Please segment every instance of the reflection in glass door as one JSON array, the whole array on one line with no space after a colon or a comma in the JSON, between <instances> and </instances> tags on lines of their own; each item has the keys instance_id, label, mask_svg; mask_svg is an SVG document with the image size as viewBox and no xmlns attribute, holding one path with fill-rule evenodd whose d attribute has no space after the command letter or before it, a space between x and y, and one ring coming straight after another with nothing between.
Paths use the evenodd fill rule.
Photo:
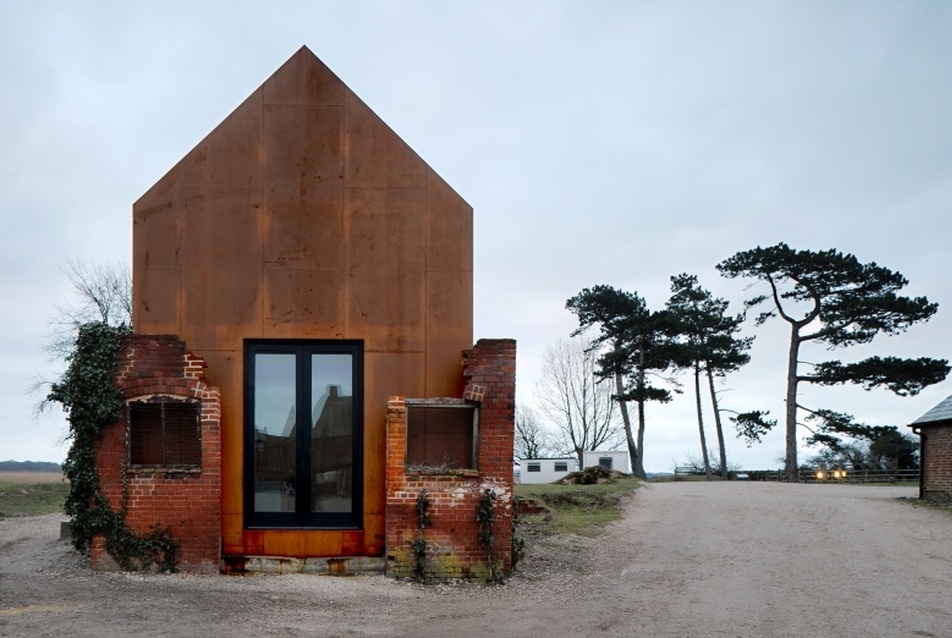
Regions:
<instances>
[{"instance_id":1,"label":"reflection in glass door","mask_svg":"<svg viewBox=\"0 0 952 638\"><path fill-rule=\"evenodd\" d=\"M357 342L326 342L256 341L245 344L246 404L245 497L246 525L253 526L358 527L360 523L362 394L362 345Z\"/></svg>"},{"instance_id":2,"label":"reflection in glass door","mask_svg":"<svg viewBox=\"0 0 952 638\"><path fill-rule=\"evenodd\" d=\"M253 434L254 440L253 487L255 512L295 512L296 460L296 394L295 389L296 363L294 354L259 353L255 356L253 391L254 417Z\"/></svg>"},{"instance_id":3,"label":"reflection in glass door","mask_svg":"<svg viewBox=\"0 0 952 638\"><path fill-rule=\"evenodd\" d=\"M311 512L352 512L353 446L353 411L354 395L351 381L353 377L351 356L344 354L312 354L311 359L311 395L313 404L311 442L311 475L312 481Z\"/></svg>"}]
</instances>

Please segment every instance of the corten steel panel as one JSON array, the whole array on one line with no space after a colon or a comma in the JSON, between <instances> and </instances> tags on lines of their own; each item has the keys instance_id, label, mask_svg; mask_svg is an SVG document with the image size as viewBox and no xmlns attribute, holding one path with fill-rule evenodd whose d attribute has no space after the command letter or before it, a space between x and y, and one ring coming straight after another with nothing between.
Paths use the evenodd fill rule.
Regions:
<instances>
[{"instance_id":1,"label":"corten steel panel","mask_svg":"<svg viewBox=\"0 0 952 638\"><path fill-rule=\"evenodd\" d=\"M424 375L425 357L424 353L407 353L365 352L365 394L369 403L382 405L384 415L388 398L395 395L413 397L422 397L425 393L425 382Z\"/></svg>"},{"instance_id":2,"label":"corten steel panel","mask_svg":"<svg viewBox=\"0 0 952 638\"><path fill-rule=\"evenodd\" d=\"M245 537L243 526L243 516L240 510L226 509L225 495L223 492L222 525L221 523L222 537L222 552L227 555L254 554L250 546ZM225 477L223 473L223 482L225 481Z\"/></svg>"},{"instance_id":3,"label":"corten steel panel","mask_svg":"<svg viewBox=\"0 0 952 638\"><path fill-rule=\"evenodd\" d=\"M265 168L265 260L272 263L315 268L343 267L342 230L341 224L343 160L341 150L342 108L331 106L269 106L265 106L265 147L268 153Z\"/></svg>"},{"instance_id":4,"label":"corten steel panel","mask_svg":"<svg viewBox=\"0 0 952 638\"><path fill-rule=\"evenodd\" d=\"M461 397L465 386L464 380L460 372L461 351L465 349L459 347L460 339L454 335L448 335L442 338L431 337L427 340L426 363L426 386L425 397Z\"/></svg>"},{"instance_id":5,"label":"corten steel panel","mask_svg":"<svg viewBox=\"0 0 952 638\"><path fill-rule=\"evenodd\" d=\"M427 270L444 270L471 271L473 266L473 228L472 209L433 170L427 170Z\"/></svg>"},{"instance_id":6,"label":"corten steel panel","mask_svg":"<svg viewBox=\"0 0 952 638\"><path fill-rule=\"evenodd\" d=\"M301 557L310 556L340 556L343 542L342 536L348 532L326 532L316 531L308 533L303 533L298 530L272 530L261 535L263 543L264 555L269 556Z\"/></svg>"},{"instance_id":7,"label":"corten steel panel","mask_svg":"<svg viewBox=\"0 0 952 638\"><path fill-rule=\"evenodd\" d=\"M262 87L265 104L302 105L343 105L346 87L341 80L306 48L302 48L288 60Z\"/></svg>"},{"instance_id":8,"label":"corten steel panel","mask_svg":"<svg viewBox=\"0 0 952 638\"><path fill-rule=\"evenodd\" d=\"M262 104L262 91L258 90L250 96L208 136L183 158L179 165L181 183L209 185L215 184L261 188L259 167L261 159L260 155L262 144L262 119L260 115Z\"/></svg>"},{"instance_id":9,"label":"corten steel panel","mask_svg":"<svg viewBox=\"0 0 952 638\"><path fill-rule=\"evenodd\" d=\"M221 243L218 233L209 231L207 225L196 229L194 214L212 205L218 210L225 210L223 199L244 199L244 206L255 209L260 208L261 189L260 158L262 127L262 93L260 88L248 98L135 203L133 210L133 280L137 280L140 267L183 267L182 259L192 256L185 244L191 236L200 235L195 240L207 243L212 250ZM176 313L184 320L180 334L192 348L202 348L207 344L196 345L189 332L189 325L208 324L203 321L189 323L184 306L188 301L186 292L190 284L180 283L181 290L174 296L149 288L133 285L133 324L135 331L143 333L156 332L142 316L140 325L139 309L146 305L177 303ZM195 273L195 264L189 264L186 272ZM203 337L211 337L208 327L201 332ZM189 312L197 311L194 300Z\"/></svg>"},{"instance_id":10,"label":"corten steel panel","mask_svg":"<svg viewBox=\"0 0 952 638\"><path fill-rule=\"evenodd\" d=\"M179 265L179 229L184 223L181 217L183 210L170 208L172 204L169 200L159 203L156 207L137 214L133 223L133 233L142 249L133 254L133 267L137 270L150 268L165 269L177 269Z\"/></svg>"},{"instance_id":11,"label":"corten steel panel","mask_svg":"<svg viewBox=\"0 0 952 638\"><path fill-rule=\"evenodd\" d=\"M472 280L471 273L463 271L428 271L427 276L427 336L449 333L456 334L458 330L469 329L472 321Z\"/></svg>"},{"instance_id":12,"label":"corten steel panel","mask_svg":"<svg viewBox=\"0 0 952 638\"><path fill-rule=\"evenodd\" d=\"M348 240L348 332L364 335L368 350L419 351L424 350L425 256L424 210L425 192L421 189L402 190L371 190L349 191L346 221Z\"/></svg>"},{"instance_id":13,"label":"corten steel panel","mask_svg":"<svg viewBox=\"0 0 952 638\"><path fill-rule=\"evenodd\" d=\"M226 489L226 483L231 475L230 468L241 468L242 458L242 438L228 435L241 430L243 419L243 397L240 392L236 395L232 394L226 402L224 388L241 388L243 383L241 366L243 351L208 350L201 353L206 363L206 382L211 386L217 386L222 393L220 426L221 430L222 512L226 514L241 514L242 496L240 490ZM222 530L226 528L223 521Z\"/></svg>"},{"instance_id":14,"label":"corten steel panel","mask_svg":"<svg viewBox=\"0 0 952 638\"><path fill-rule=\"evenodd\" d=\"M208 365L207 378L222 391L223 549L227 554L303 556L331 556L343 551L381 552L384 527L384 450L386 398L391 395L461 396L460 352L472 345L472 210L417 155L305 47L298 52L134 205L134 328L139 332L169 332L170 326ZM362 339L365 344L365 422L364 531L243 530L243 339L264 338Z\"/></svg>"},{"instance_id":15,"label":"corten steel panel","mask_svg":"<svg viewBox=\"0 0 952 638\"><path fill-rule=\"evenodd\" d=\"M178 197L177 189L180 182L178 171L173 170L165 175L134 203L134 223L141 219L156 213L168 211L172 206L173 201L177 201Z\"/></svg>"},{"instance_id":16,"label":"corten steel panel","mask_svg":"<svg viewBox=\"0 0 952 638\"><path fill-rule=\"evenodd\" d=\"M427 275L427 343L426 396L461 396L464 384L460 375L454 373L458 368L462 350L471 346L458 347L460 343L472 343L472 274L460 271L429 271Z\"/></svg>"},{"instance_id":17,"label":"corten steel panel","mask_svg":"<svg viewBox=\"0 0 952 638\"><path fill-rule=\"evenodd\" d=\"M136 213L133 224L134 247L133 258L133 320L136 331L143 333L160 334L178 334L180 330L181 290L179 282L179 232L181 211L170 207L171 201L164 201L154 207Z\"/></svg>"},{"instance_id":18,"label":"corten steel panel","mask_svg":"<svg viewBox=\"0 0 952 638\"><path fill-rule=\"evenodd\" d=\"M386 435L384 427L372 427L368 425L386 421L386 402L383 409L374 404L368 404L368 412L364 416L364 438L363 442L364 460L364 497L363 508L365 519L369 519L375 516L383 517L385 513L385 471Z\"/></svg>"},{"instance_id":19,"label":"corten steel panel","mask_svg":"<svg viewBox=\"0 0 952 638\"><path fill-rule=\"evenodd\" d=\"M347 111L345 143L347 161L346 172L347 185L352 188L425 188L425 173L428 166L390 128L357 97L348 90L345 99Z\"/></svg>"},{"instance_id":20,"label":"corten steel panel","mask_svg":"<svg viewBox=\"0 0 952 638\"><path fill-rule=\"evenodd\" d=\"M182 284L184 288L183 331L187 345L198 350L235 348L243 336L257 336L262 334L261 245L259 238L259 211L248 207L246 189L236 189L230 193L216 193L216 198L192 199L187 202L187 229L182 234Z\"/></svg>"},{"instance_id":21,"label":"corten steel panel","mask_svg":"<svg viewBox=\"0 0 952 638\"><path fill-rule=\"evenodd\" d=\"M149 290L154 291L147 299L134 295L136 322L144 334L179 334L181 330L179 273L178 269L166 269L152 268L134 270L133 290Z\"/></svg>"},{"instance_id":22,"label":"corten steel panel","mask_svg":"<svg viewBox=\"0 0 952 638\"><path fill-rule=\"evenodd\" d=\"M392 395L411 396L423 396L425 388L424 381L425 357L423 353L365 352L365 401L368 412L365 416L365 481L374 485L374 490L366 489L365 512L383 514L385 510L384 486L386 433L384 427L370 427L375 423L385 423L387 399Z\"/></svg>"},{"instance_id":23,"label":"corten steel panel","mask_svg":"<svg viewBox=\"0 0 952 638\"><path fill-rule=\"evenodd\" d=\"M293 268L268 264L264 268L265 311L264 324L264 333L267 338L326 338L330 335L339 338L344 335L343 320L341 314L344 288L340 269Z\"/></svg>"}]
</instances>

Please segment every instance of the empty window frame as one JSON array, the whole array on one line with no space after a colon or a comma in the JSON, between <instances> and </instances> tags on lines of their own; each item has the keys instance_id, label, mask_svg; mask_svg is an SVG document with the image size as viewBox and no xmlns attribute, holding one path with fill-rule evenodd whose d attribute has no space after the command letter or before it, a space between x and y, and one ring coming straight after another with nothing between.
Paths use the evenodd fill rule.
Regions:
<instances>
[{"instance_id":1,"label":"empty window frame","mask_svg":"<svg viewBox=\"0 0 952 638\"><path fill-rule=\"evenodd\" d=\"M568 472L568 463L563 461L556 461L554 464L554 470L557 472Z\"/></svg>"},{"instance_id":2,"label":"empty window frame","mask_svg":"<svg viewBox=\"0 0 952 638\"><path fill-rule=\"evenodd\" d=\"M531 462L527 464L527 472L533 473L537 472L541 472L541 463Z\"/></svg>"},{"instance_id":3,"label":"empty window frame","mask_svg":"<svg viewBox=\"0 0 952 638\"><path fill-rule=\"evenodd\" d=\"M128 404L128 453L130 466L187 467L201 466L200 402L191 400L168 397L155 397L145 401L133 401Z\"/></svg>"},{"instance_id":4,"label":"empty window frame","mask_svg":"<svg viewBox=\"0 0 952 638\"><path fill-rule=\"evenodd\" d=\"M428 402L424 399L412 403L408 401L406 466L411 469L450 470L475 470L478 444L478 412L475 405L461 400L457 402Z\"/></svg>"}]
</instances>

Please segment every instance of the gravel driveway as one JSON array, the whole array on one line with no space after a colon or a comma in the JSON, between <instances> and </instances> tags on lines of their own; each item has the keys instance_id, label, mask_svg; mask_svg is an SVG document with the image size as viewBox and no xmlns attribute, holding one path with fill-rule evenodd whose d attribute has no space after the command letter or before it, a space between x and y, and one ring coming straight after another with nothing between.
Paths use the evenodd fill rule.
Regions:
<instances>
[{"instance_id":1,"label":"gravel driveway","mask_svg":"<svg viewBox=\"0 0 952 638\"><path fill-rule=\"evenodd\" d=\"M879 636L952 636L952 516L896 498L914 498L916 489L847 486L687 482L655 484L638 491L628 504L626 517L597 538L569 536L533 544L523 570L505 586L421 585L374 576L343 578L308 576L148 576L90 573L58 537L58 515L0 520L0 636L341 636L678 636L826 636L840 638Z\"/></svg>"}]
</instances>

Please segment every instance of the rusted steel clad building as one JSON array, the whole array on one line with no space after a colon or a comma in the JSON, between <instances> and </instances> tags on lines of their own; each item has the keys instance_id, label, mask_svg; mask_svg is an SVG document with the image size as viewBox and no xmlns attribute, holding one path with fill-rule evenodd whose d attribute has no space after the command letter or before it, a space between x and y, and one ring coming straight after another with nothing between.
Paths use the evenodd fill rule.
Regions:
<instances>
[{"instance_id":1,"label":"rusted steel clad building","mask_svg":"<svg viewBox=\"0 0 952 638\"><path fill-rule=\"evenodd\" d=\"M473 347L473 209L309 50L303 47L133 205L133 329L138 338L124 350L130 372L119 381L129 402L124 428L139 453L126 452L126 467L108 469L110 454L100 454L106 484L125 471L140 492L161 500L161 484L194 481L208 463L199 491L220 505L220 555L183 543L185 562L223 562L226 569L241 569L250 557L382 557L386 541L387 406L392 397L464 397L463 353ZM471 479L511 488L511 447L506 459L486 462ZM182 442L172 436L180 422L200 415L204 426ZM214 411L187 408L207 388L214 391ZM514 381L514 346L489 350L505 352L504 373ZM511 427L512 396L506 396L501 419ZM177 343L149 341L143 335L175 335ZM183 529L189 514L159 522ZM475 429L468 435L473 460L480 446ZM156 372L154 352L172 357ZM169 370L169 362L182 352L182 370ZM168 450L165 456L148 453L155 445ZM449 433L447 444L459 444L459 433ZM176 388L190 388L185 398L175 395ZM145 435L147 421L156 440Z\"/></svg>"}]
</instances>

